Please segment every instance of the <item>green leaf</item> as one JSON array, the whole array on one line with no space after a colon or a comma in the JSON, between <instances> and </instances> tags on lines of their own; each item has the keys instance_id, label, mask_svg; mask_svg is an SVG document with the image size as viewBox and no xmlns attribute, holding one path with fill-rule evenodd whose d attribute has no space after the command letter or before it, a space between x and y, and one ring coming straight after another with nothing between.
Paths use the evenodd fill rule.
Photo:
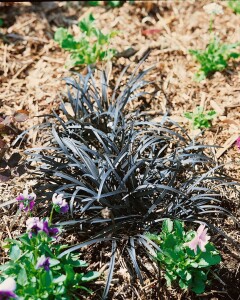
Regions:
<instances>
[{"instance_id":1,"label":"green leaf","mask_svg":"<svg viewBox=\"0 0 240 300\"><path fill-rule=\"evenodd\" d=\"M171 286L171 283L176 280L177 276L175 275L170 271L166 271L165 276L164 276L167 282L167 286Z\"/></svg>"},{"instance_id":2,"label":"green leaf","mask_svg":"<svg viewBox=\"0 0 240 300\"><path fill-rule=\"evenodd\" d=\"M151 240L158 244L160 244L161 240L160 236L156 234L146 233L145 235Z\"/></svg>"},{"instance_id":3,"label":"green leaf","mask_svg":"<svg viewBox=\"0 0 240 300\"><path fill-rule=\"evenodd\" d=\"M174 251L174 247L175 243L173 242L176 240L172 239L169 239L169 237L168 237L168 241L172 241L169 243L165 243L164 247L165 246L168 247L163 250L165 256L167 256L173 260L175 262L177 262L179 257L177 253Z\"/></svg>"},{"instance_id":4,"label":"green leaf","mask_svg":"<svg viewBox=\"0 0 240 300\"><path fill-rule=\"evenodd\" d=\"M40 283L44 288L45 286L46 291L51 285L53 280L53 278L51 270L47 271L43 270L41 270L42 273L40 279Z\"/></svg>"},{"instance_id":5,"label":"green leaf","mask_svg":"<svg viewBox=\"0 0 240 300\"><path fill-rule=\"evenodd\" d=\"M198 268L198 263L196 262L190 262L189 265L194 268Z\"/></svg>"},{"instance_id":6,"label":"green leaf","mask_svg":"<svg viewBox=\"0 0 240 300\"><path fill-rule=\"evenodd\" d=\"M54 40L59 43L61 44L63 40L67 39L69 34L67 30L68 29L65 29L61 27L57 29L54 35Z\"/></svg>"},{"instance_id":7,"label":"green leaf","mask_svg":"<svg viewBox=\"0 0 240 300\"><path fill-rule=\"evenodd\" d=\"M212 118L216 115L216 111L214 110L210 110L212 111L208 111L207 114L207 115L212 117Z\"/></svg>"},{"instance_id":8,"label":"green leaf","mask_svg":"<svg viewBox=\"0 0 240 300\"><path fill-rule=\"evenodd\" d=\"M72 266L70 265L66 265L65 263L64 268L65 272L66 270L66 278L68 282L72 282L74 281L74 277L75 273Z\"/></svg>"},{"instance_id":9,"label":"green leaf","mask_svg":"<svg viewBox=\"0 0 240 300\"><path fill-rule=\"evenodd\" d=\"M78 48L78 44L75 40L74 38L66 29L62 28L58 28L56 32L55 31L54 39L57 43L58 42L63 49L73 50ZM55 210L57 210L57 208L55 205Z\"/></svg>"},{"instance_id":10,"label":"green leaf","mask_svg":"<svg viewBox=\"0 0 240 300\"><path fill-rule=\"evenodd\" d=\"M204 292L205 288L205 282L207 278L206 274L202 271L197 271L199 272L195 272L194 275L192 283L191 290L197 294L200 294Z\"/></svg>"},{"instance_id":11,"label":"green leaf","mask_svg":"<svg viewBox=\"0 0 240 300\"><path fill-rule=\"evenodd\" d=\"M174 225L176 234L179 238L183 238L183 231L184 233L183 226L183 222L181 222L178 220L174 220Z\"/></svg>"},{"instance_id":12,"label":"green leaf","mask_svg":"<svg viewBox=\"0 0 240 300\"><path fill-rule=\"evenodd\" d=\"M24 267L25 266L21 266L21 268L18 274L17 279L17 283L20 285L24 286L28 284L28 279L26 271Z\"/></svg>"},{"instance_id":13,"label":"green leaf","mask_svg":"<svg viewBox=\"0 0 240 300\"><path fill-rule=\"evenodd\" d=\"M101 4L99 2L101 1L88 1L88 5L91 6L98 6Z\"/></svg>"},{"instance_id":14,"label":"green leaf","mask_svg":"<svg viewBox=\"0 0 240 300\"><path fill-rule=\"evenodd\" d=\"M86 36L90 36L92 32L92 30L94 27L93 23L95 19L92 14L89 14L88 17L79 22L79 24L78 24L80 29L88 35Z\"/></svg>"},{"instance_id":15,"label":"green leaf","mask_svg":"<svg viewBox=\"0 0 240 300\"><path fill-rule=\"evenodd\" d=\"M82 280L83 282L87 282L92 281L96 279L100 276L99 272L95 271L90 271L88 272L82 276Z\"/></svg>"},{"instance_id":16,"label":"green leaf","mask_svg":"<svg viewBox=\"0 0 240 300\"><path fill-rule=\"evenodd\" d=\"M61 283L65 281L67 276L63 274L57 277L53 278L53 283L56 284Z\"/></svg>"},{"instance_id":17,"label":"green leaf","mask_svg":"<svg viewBox=\"0 0 240 300\"><path fill-rule=\"evenodd\" d=\"M31 249L33 247L31 243L30 239L27 232L26 234L22 235L19 239L23 244L29 246ZM20 241L19 243L21 244Z\"/></svg>"},{"instance_id":18,"label":"green leaf","mask_svg":"<svg viewBox=\"0 0 240 300\"><path fill-rule=\"evenodd\" d=\"M240 57L240 53L233 52L229 54L229 58L234 58L235 59Z\"/></svg>"},{"instance_id":19,"label":"green leaf","mask_svg":"<svg viewBox=\"0 0 240 300\"><path fill-rule=\"evenodd\" d=\"M206 267L218 264L221 262L221 256L217 254L213 254L212 252L205 251L207 252L202 252L202 253L198 262L199 267Z\"/></svg>"},{"instance_id":20,"label":"green leaf","mask_svg":"<svg viewBox=\"0 0 240 300\"><path fill-rule=\"evenodd\" d=\"M187 113L184 113L184 116L189 119L191 120L193 117L193 113L189 112L185 112Z\"/></svg>"},{"instance_id":21,"label":"green leaf","mask_svg":"<svg viewBox=\"0 0 240 300\"><path fill-rule=\"evenodd\" d=\"M99 31L98 34L98 41L100 45L103 45L108 44L109 40L109 36L108 35L104 35L103 33Z\"/></svg>"},{"instance_id":22,"label":"green leaf","mask_svg":"<svg viewBox=\"0 0 240 300\"><path fill-rule=\"evenodd\" d=\"M59 264L61 262L59 260L52 258L49 259L50 265L52 267L53 267Z\"/></svg>"},{"instance_id":23,"label":"green leaf","mask_svg":"<svg viewBox=\"0 0 240 300\"><path fill-rule=\"evenodd\" d=\"M173 229L173 222L169 219L167 219L163 221L162 229L164 233L171 233Z\"/></svg>"},{"instance_id":24,"label":"green leaf","mask_svg":"<svg viewBox=\"0 0 240 300\"><path fill-rule=\"evenodd\" d=\"M117 7L121 5L121 1L108 1L108 5L112 7Z\"/></svg>"},{"instance_id":25,"label":"green leaf","mask_svg":"<svg viewBox=\"0 0 240 300\"><path fill-rule=\"evenodd\" d=\"M14 260L12 261L17 261L21 256L22 252L19 247L18 245L14 245L12 246L11 246L9 255L10 259Z\"/></svg>"},{"instance_id":26,"label":"green leaf","mask_svg":"<svg viewBox=\"0 0 240 300\"><path fill-rule=\"evenodd\" d=\"M188 289L188 285L181 279L180 278L179 283L180 288L184 289Z\"/></svg>"},{"instance_id":27,"label":"green leaf","mask_svg":"<svg viewBox=\"0 0 240 300\"><path fill-rule=\"evenodd\" d=\"M232 1L228 1L228 6L235 12L233 13L240 14L240 1L238 0L230 0Z\"/></svg>"}]
</instances>

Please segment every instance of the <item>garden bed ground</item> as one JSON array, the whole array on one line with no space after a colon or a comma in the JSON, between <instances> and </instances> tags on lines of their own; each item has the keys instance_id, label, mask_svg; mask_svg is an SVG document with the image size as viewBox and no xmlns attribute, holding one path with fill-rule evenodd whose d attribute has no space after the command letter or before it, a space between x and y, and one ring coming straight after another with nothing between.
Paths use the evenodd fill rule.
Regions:
<instances>
[{"instance_id":1,"label":"garden bed ground","mask_svg":"<svg viewBox=\"0 0 240 300\"><path fill-rule=\"evenodd\" d=\"M56 2L0 4L0 17L5 22L0 31L0 114L12 115L14 111L23 109L29 111L29 119L18 128L24 130L43 121L38 116L51 113L52 109L57 109L61 99L60 93L65 91L65 84L61 79L72 74L64 67L68 54L53 41L54 33L58 27L70 27L73 32L77 33L77 23L92 11L95 18L97 26L107 32L112 29L119 30L119 35L113 39L112 46L120 52L132 47L137 52L129 58L113 58L111 79L116 79L126 64L131 64L128 73L129 75L147 50L152 49L143 65L144 69L155 64L156 68L145 77L162 88L154 99L143 99L133 102L129 107L130 111L138 109L156 119L168 112L169 116L187 129L192 136L187 120L182 116L185 111L192 111L198 104L208 110L215 109L218 114L211 128L199 137L206 144L217 144L224 147L225 152L218 150L214 154L219 163L227 163L225 168L228 175L239 180L240 176L239 152L233 143L240 134L240 61L232 61L226 71L216 73L210 78L198 83L193 80L193 76L197 69L197 64L189 54L188 49L203 49L208 42L208 17L202 8L206 1L195 1L176 2L172 1L146 2L137 2L133 5L126 3L121 8L88 7L77 2ZM240 283L240 255L238 250L221 237L215 235L213 239L220 250L223 258L218 275L212 278L212 284L203 295L196 297L196 299L240 299L239 287ZM144 287L130 281L127 271L120 259L109 299L158 299L156 275L146 273ZM239 41L240 33L240 16L233 13L223 1L224 15L216 18L215 27L223 41L231 43ZM0 240L17 235L24 221L23 216L17 226L15 220L16 206L0 211ZM29 180L27 173L21 177L16 177L5 183L0 183L0 202L14 199L18 193L22 191L26 183L30 186L34 185L35 179ZM88 254L91 267L100 268L106 264L109 258L108 251L99 246ZM192 294L186 294L177 289L167 290L161 287L161 299L195 299ZM218 223L220 227L238 242L240 241L239 231L228 218ZM225 204L239 219L239 195L233 193L230 197L231 202ZM41 146L41 138L32 130L23 148ZM158 29L158 33L154 34L144 35L144 30L151 28ZM100 299L102 285L99 281L98 292L91 299ZM4 260L4 253L2 252L0 263ZM18 150L10 149L9 154Z\"/></svg>"}]
</instances>

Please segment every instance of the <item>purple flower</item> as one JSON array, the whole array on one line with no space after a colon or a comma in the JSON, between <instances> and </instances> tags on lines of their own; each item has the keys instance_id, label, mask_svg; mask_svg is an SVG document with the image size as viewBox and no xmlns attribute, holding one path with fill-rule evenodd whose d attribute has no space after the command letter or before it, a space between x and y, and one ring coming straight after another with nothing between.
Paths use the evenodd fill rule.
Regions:
<instances>
[{"instance_id":1,"label":"purple flower","mask_svg":"<svg viewBox=\"0 0 240 300\"><path fill-rule=\"evenodd\" d=\"M52 228L48 228L48 235L52 237L56 237L56 236L59 232L58 228L54 227Z\"/></svg>"},{"instance_id":2,"label":"purple flower","mask_svg":"<svg viewBox=\"0 0 240 300\"><path fill-rule=\"evenodd\" d=\"M205 228L205 225L201 224L197 230L197 234L196 235L191 241L184 244L194 251L195 254L197 254L197 246L199 246L200 250L204 252L206 251L206 249L205 247L208 242L208 241L210 238L207 234L207 232L208 228Z\"/></svg>"},{"instance_id":3,"label":"purple flower","mask_svg":"<svg viewBox=\"0 0 240 300\"><path fill-rule=\"evenodd\" d=\"M28 190L27 189L22 192L24 193L20 193L18 197L16 197L16 200L19 201L19 206L20 210L26 210L24 211L32 210L34 206L36 197L36 194L34 193L28 194Z\"/></svg>"},{"instance_id":4,"label":"purple flower","mask_svg":"<svg viewBox=\"0 0 240 300\"><path fill-rule=\"evenodd\" d=\"M58 194L56 193L54 193L52 199L52 201L54 205L57 209L58 213L60 209L61 214L62 213L64 213L68 212L69 208L69 206L65 199L63 199L63 194L56 195Z\"/></svg>"},{"instance_id":5,"label":"purple flower","mask_svg":"<svg viewBox=\"0 0 240 300\"><path fill-rule=\"evenodd\" d=\"M238 137L236 141L236 145L239 150L240 150L240 137Z\"/></svg>"},{"instance_id":6,"label":"purple flower","mask_svg":"<svg viewBox=\"0 0 240 300\"><path fill-rule=\"evenodd\" d=\"M31 217L33 218L29 218L26 222L27 227L27 231L30 231L29 236L31 239L33 233L34 234L38 234L39 231L43 231L48 235L52 237L55 237L59 232L58 228L54 228L49 227L48 222L47 220L39 220L39 218L37 217Z\"/></svg>"},{"instance_id":7,"label":"purple flower","mask_svg":"<svg viewBox=\"0 0 240 300\"><path fill-rule=\"evenodd\" d=\"M51 270L50 269L50 257L45 257L45 255L42 255L38 260L36 267L36 269L43 268L47 271Z\"/></svg>"},{"instance_id":8,"label":"purple flower","mask_svg":"<svg viewBox=\"0 0 240 300\"><path fill-rule=\"evenodd\" d=\"M14 279L10 277L9 277L0 284L0 300L7 300L11 298L15 298L17 297L15 293L14 292L16 288L16 283Z\"/></svg>"}]
</instances>

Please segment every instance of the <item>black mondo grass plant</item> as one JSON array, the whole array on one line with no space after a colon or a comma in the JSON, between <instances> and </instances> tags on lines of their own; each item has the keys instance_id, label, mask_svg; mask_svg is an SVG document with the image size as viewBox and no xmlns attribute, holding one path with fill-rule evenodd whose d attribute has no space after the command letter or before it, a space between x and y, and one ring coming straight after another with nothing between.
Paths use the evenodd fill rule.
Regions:
<instances>
[{"instance_id":1,"label":"black mondo grass plant","mask_svg":"<svg viewBox=\"0 0 240 300\"><path fill-rule=\"evenodd\" d=\"M232 216L230 212L222 207L219 186L234 185L233 181L220 173L220 166L208 167L215 162L204 152L208 146L199 145L178 125L164 115L160 123L154 123L146 120L136 113L127 112L126 105L130 102L149 93L144 90L150 83L142 79L149 70L137 72L139 65L126 84L121 86L121 81L126 72L127 66L123 71L114 89L110 89L106 74L102 72L100 88L99 89L90 68L86 76L78 75L78 80L70 78L65 79L68 86L68 100L72 109L71 115L64 102L60 104L61 116L54 112L51 120L42 125L48 130L48 147L28 149L29 162L34 164L36 173L41 175L41 180L36 190L47 198L54 193L63 193L70 207L69 220L55 220L58 224L75 233L81 233L81 243L64 251L60 256L96 243L112 242L112 251L107 282L103 295L103 300L107 297L114 268L117 247L122 247L122 251L127 251L126 257L130 258L139 280L143 283L140 261L137 257L138 245L148 250L159 247L144 234L160 228L160 223L167 218L193 222L204 222L214 229L219 230L210 219L215 214Z\"/></svg>"}]
</instances>

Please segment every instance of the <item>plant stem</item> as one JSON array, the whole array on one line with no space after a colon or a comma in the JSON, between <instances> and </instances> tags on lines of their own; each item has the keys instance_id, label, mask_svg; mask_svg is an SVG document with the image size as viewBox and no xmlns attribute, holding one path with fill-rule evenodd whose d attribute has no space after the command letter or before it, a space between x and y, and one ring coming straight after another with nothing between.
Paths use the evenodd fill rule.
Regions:
<instances>
[{"instance_id":1,"label":"plant stem","mask_svg":"<svg viewBox=\"0 0 240 300\"><path fill-rule=\"evenodd\" d=\"M209 33L212 34L213 28L213 16L210 17L209 28Z\"/></svg>"},{"instance_id":2,"label":"plant stem","mask_svg":"<svg viewBox=\"0 0 240 300\"><path fill-rule=\"evenodd\" d=\"M53 205L52 208L49 220L49 225L51 225L52 221L53 214L54 208L54 207Z\"/></svg>"}]
</instances>

